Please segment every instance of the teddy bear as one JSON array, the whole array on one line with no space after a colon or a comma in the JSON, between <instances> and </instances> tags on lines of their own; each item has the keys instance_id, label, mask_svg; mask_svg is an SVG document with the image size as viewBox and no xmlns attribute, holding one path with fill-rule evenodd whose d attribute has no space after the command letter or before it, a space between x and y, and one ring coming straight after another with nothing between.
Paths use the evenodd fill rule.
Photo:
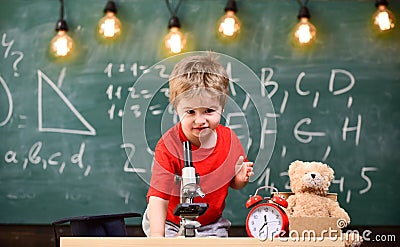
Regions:
<instances>
[{"instance_id":1,"label":"teddy bear","mask_svg":"<svg viewBox=\"0 0 400 247\"><path fill-rule=\"evenodd\" d=\"M290 164L288 171L290 182L290 186L293 193L287 199L288 205L286 212L289 217L337 217L347 225L350 223L350 218L348 214L344 209L340 207L339 203L331 198L327 197L330 185L334 178L334 170L326 164L319 162L305 162L297 160ZM345 246L361 246L362 239L353 233L350 235L346 235L345 242Z\"/></svg>"}]
</instances>

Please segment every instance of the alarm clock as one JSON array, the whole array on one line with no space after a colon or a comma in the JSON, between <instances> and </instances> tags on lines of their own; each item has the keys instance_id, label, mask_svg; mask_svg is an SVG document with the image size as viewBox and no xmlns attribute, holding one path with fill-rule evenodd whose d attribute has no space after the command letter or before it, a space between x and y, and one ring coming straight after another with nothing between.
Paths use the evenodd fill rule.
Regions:
<instances>
[{"instance_id":1,"label":"alarm clock","mask_svg":"<svg viewBox=\"0 0 400 247\"><path fill-rule=\"evenodd\" d=\"M251 196L246 202L246 208L251 208L251 209L247 216L246 221L246 229L248 236L264 240L270 238L287 236L289 227L289 222L288 217L283 208L286 208L288 205L287 201L282 197L280 196L278 190L274 187L268 186L264 186L257 189L255 195ZM277 193L272 196L272 198L264 198L258 195L258 190L268 188L274 189Z\"/></svg>"}]
</instances>

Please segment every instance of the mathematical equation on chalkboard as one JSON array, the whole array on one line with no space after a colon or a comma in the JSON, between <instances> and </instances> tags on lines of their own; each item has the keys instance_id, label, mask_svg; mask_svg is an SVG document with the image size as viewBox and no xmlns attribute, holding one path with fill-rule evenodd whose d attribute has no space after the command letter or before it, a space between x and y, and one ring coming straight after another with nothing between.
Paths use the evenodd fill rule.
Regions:
<instances>
[{"instance_id":1,"label":"mathematical equation on chalkboard","mask_svg":"<svg viewBox=\"0 0 400 247\"><path fill-rule=\"evenodd\" d=\"M109 102L109 106L103 112L111 122L116 122L127 114L139 119L148 114L155 116L170 114L171 126L179 121L172 107L149 101L157 94L167 100L169 96L168 87L162 87L156 92L145 89L137 90L132 84L142 76L150 73L154 73L167 83L169 67L161 63L154 66L134 62L132 63L106 63L97 73L103 73L105 86L103 93L105 101ZM89 122L62 90L61 86L67 72L67 68L62 68L58 78L51 78L41 69L37 69L37 85L38 103L37 116L38 120L37 131L44 132L89 136L96 137L99 133L95 123ZM79 169L84 176L90 176L93 166L85 158L87 144L83 141L76 146L76 152L72 154L65 154L60 150L45 155L46 142L38 140L25 150L21 150L17 147L2 149L0 154L2 165L0 169L5 169L11 166L16 166L26 170L28 166L40 167L44 170L56 168L59 174L63 174L66 168ZM279 118L283 117L287 108L291 102L291 95L288 88L280 88L281 84L275 80L275 70L271 67L264 67L259 71L260 77L258 84L259 91L251 94L259 93L261 97L273 99L280 97L279 103L275 105L276 112L269 112L262 116L261 130L258 134L260 141L260 149L264 148L268 135L279 134L279 129L269 129L269 123L271 119L279 122ZM83 128L77 129L52 125L46 122L46 116L43 111L43 100L50 89L52 96L58 97L64 106L81 124ZM351 92L356 82L355 77L349 70L332 68L329 72L329 79L327 83L328 93L333 97ZM315 138L325 138L329 137L329 132L320 130L310 130L314 119L310 117L305 117L297 120L292 130L293 136L298 145L311 143ZM8 103L4 114L0 116L0 129L16 119L23 122L26 115L13 115L14 103L19 104L18 98L14 99L8 83L13 78L6 78L0 69L0 93ZM10 61L13 72L12 77L16 78L20 76L19 65L24 60L24 53L14 49L15 41L3 32L1 42L3 48L2 61ZM143 146L144 139L141 144L125 142L119 144L119 148L126 151L127 157L119 166L123 172L145 174L150 174L149 166L133 167L130 161L137 153L138 146ZM354 132L354 149L360 144L362 125L362 115L357 113L356 120L346 116L339 127L342 142L348 141L348 134ZM251 102L252 95L247 94L238 104L240 111L226 113L226 122L236 133L246 133L243 129L248 127L240 121L234 125L232 118L246 118L244 113ZM303 71L295 78L294 91L297 96L313 96L311 108L318 109L320 98L320 91L307 89L303 82L308 74ZM356 172L360 174L360 184L365 183L365 187L356 190L360 194L365 194L372 188L373 182L369 175L372 172L377 172L378 168L374 166L363 166ZM234 83L241 80L240 76L234 77L235 69L234 64L227 62L226 68L231 80L230 88L231 97L235 100L238 93ZM346 178L342 176L333 182L339 186L340 192L346 192L346 202L350 203L352 190L346 188ZM270 167L268 166L258 178L257 184L273 185L270 179ZM248 150L253 142L250 136L245 134L238 134L239 138L244 142ZM327 160L332 151L331 145L327 145L319 160L323 161ZM346 77L348 82L345 86L335 86L335 80L336 76ZM283 159L288 153L286 145L281 145L280 154ZM354 99L349 95L345 104L348 109L352 107ZM147 155L152 156L153 152L150 148L146 148ZM17 128L21 129L28 128L22 122ZM114 78L124 78L122 82L114 82ZM125 105L127 97L133 104ZM287 176L286 171L281 171L280 176ZM144 100L152 102L148 105L143 105ZM264 160L265 164L258 164L267 167L268 161ZM287 183L284 189L289 189Z\"/></svg>"}]
</instances>

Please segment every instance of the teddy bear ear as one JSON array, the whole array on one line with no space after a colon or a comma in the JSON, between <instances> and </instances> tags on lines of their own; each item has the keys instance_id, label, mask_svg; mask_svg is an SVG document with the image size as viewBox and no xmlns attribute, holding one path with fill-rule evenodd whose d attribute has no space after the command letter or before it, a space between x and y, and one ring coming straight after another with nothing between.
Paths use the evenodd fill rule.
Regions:
<instances>
[{"instance_id":1,"label":"teddy bear ear","mask_svg":"<svg viewBox=\"0 0 400 247\"><path fill-rule=\"evenodd\" d=\"M334 171L329 165L325 164L325 165L327 168L325 173L327 177L328 175L329 180L331 180L331 182L334 178Z\"/></svg>"},{"instance_id":2,"label":"teddy bear ear","mask_svg":"<svg viewBox=\"0 0 400 247\"><path fill-rule=\"evenodd\" d=\"M289 177L292 177L295 173L295 172L299 166L300 166L304 163L301 161L297 160L293 162L289 165L288 173Z\"/></svg>"}]
</instances>

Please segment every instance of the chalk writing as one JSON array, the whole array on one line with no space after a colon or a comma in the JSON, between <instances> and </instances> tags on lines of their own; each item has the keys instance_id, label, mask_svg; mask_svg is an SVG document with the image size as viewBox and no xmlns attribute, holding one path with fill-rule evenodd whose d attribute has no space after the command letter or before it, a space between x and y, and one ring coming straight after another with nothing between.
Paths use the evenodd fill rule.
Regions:
<instances>
[{"instance_id":1,"label":"chalk writing","mask_svg":"<svg viewBox=\"0 0 400 247\"><path fill-rule=\"evenodd\" d=\"M8 42L6 41L7 37L7 35L8 34L4 33L2 35L1 45L4 47L6 47L6 49L4 53L4 58L7 58L14 43L14 40L12 40Z\"/></svg>"},{"instance_id":2,"label":"chalk writing","mask_svg":"<svg viewBox=\"0 0 400 247\"><path fill-rule=\"evenodd\" d=\"M18 67L17 67L21 60L23 59L24 55L22 52L18 51L15 51L11 52L11 54L12 56L16 55L17 57L13 63L14 76L17 77L21 74L18 73Z\"/></svg>"},{"instance_id":3,"label":"chalk writing","mask_svg":"<svg viewBox=\"0 0 400 247\"><path fill-rule=\"evenodd\" d=\"M343 141L346 141L347 137L347 132L356 131L355 141L355 145L358 146L359 144L360 135L361 129L361 125L362 119L360 113L357 117L357 125L353 127L349 127L349 118L347 117L346 116L342 130L342 135Z\"/></svg>"},{"instance_id":4,"label":"chalk writing","mask_svg":"<svg viewBox=\"0 0 400 247\"><path fill-rule=\"evenodd\" d=\"M14 61L12 67L14 71L14 77L19 77L18 67L19 63L23 60L24 56L24 53L20 51L18 51L12 50L12 46L14 45L14 40L7 41L7 34L5 33L4 32L2 36L1 45L4 47L6 47L6 49L3 56L6 59L9 55L11 50L11 56L14 57L14 56L17 57Z\"/></svg>"},{"instance_id":5,"label":"chalk writing","mask_svg":"<svg viewBox=\"0 0 400 247\"><path fill-rule=\"evenodd\" d=\"M139 76L150 72L150 66L146 65L140 65L139 63L135 62L136 63L131 63L133 64L129 66L131 73L132 77L135 78ZM123 73L127 71L125 69L126 65L125 64L121 64L114 66L114 64L112 63L108 63L103 71L106 75L108 78L112 78L115 70L119 73ZM159 64L152 68L158 71L159 71L158 76L161 78L169 78L169 74L165 72L167 69L165 65ZM113 68L116 67L115 69Z\"/></svg>"},{"instance_id":6,"label":"chalk writing","mask_svg":"<svg viewBox=\"0 0 400 247\"><path fill-rule=\"evenodd\" d=\"M272 86L273 88L274 89L270 90L267 96L270 98L272 98L275 94L278 89L278 83L275 81L271 81L271 80L273 76L274 72L272 68L262 68L261 71L261 87L260 91L262 96L265 97L265 92L264 88L267 88L267 91L269 86Z\"/></svg>"},{"instance_id":7,"label":"chalk writing","mask_svg":"<svg viewBox=\"0 0 400 247\"><path fill-rule=\"evenodd\" d=\"M17 57L13 62L12 69L13 67L14 73L14 77L19 77L18 68L19 63L23 60L24 56L24 53L20 51L12 49L15 41L12 39L9 41L7 41L7 34L3 32L1 40L1 46L6 48L4 52L3 57L4 59L8 59L10 53L12 57L16 56ZM1 127L7 124L11 119L13 111L13 100L12 95L8 86L4 78L0 75L0 81L1 87L5 94L7 99L8 107L7 113L6 116L0 116L0 127Z\"/></svg>"},{"instance_id":8,"label":"chalk writing","mask_svg":"<svg viewBox=\"0 0 400 247\"><path fill-rule=\"evenodd\" d=\"M294 131L294 135L296 139L300 142L305 143L310 143L312 140L314 136L323 136L327 135L323 132L313 131L308 131L300 130L300 126L301 127L304 125L302 124L310 125L312 121L311 118L304 118L297 122L297 123L295 126Z\"/></svg>"},{"instance_id":9,"label":"chalk writing","mask_svg":"<svg viewBox=\"0 0 400 247\"><path fill-rule=\"evenodd\" d=\"M123 168L124 172L142 173L148 172L147 171L147 170L143 168L137 168L133 167L130 161L130 159L134 156L136 149L135 145L129 143L125 143L120 145L120 147L124 149L127 148L129 149L128 157L126 160Z\"/></svg>"},{"instance_id":10,"label":"chalk writing","mask_svg":"<svg viewBox=\"0 0 400 247\"><path fill-rule=\"evenodd\" d=\"M6 125L10 120L12 115L13 109L13 101L12 96L8 87L4 79L3 79L0 74L0 81L2 88L4 91L5 92L8 103L8 109L7 114L4 118L4 119L0 121L0 127Z\"/></svg>"},{"instance_id":11,"label":"chalk writing","mask_svg":"<svg viewBox=\"0 0 400 247\"><path fill-rule=\"evenodd\" d=\"M341 69L332 69L331 72L329 83L329 91L333 93L333 95L338 95L343 94L349 91L354 87L355 83L355 77L348 71ZM334 90L335 79L338 74L342 74L347 76L350 80L348 85L347 86L340 89L338 89Z\"/></svg>"},{"instance_id":12,"label":"chalk writing","mask_svg":"<svg viewBox=\"0 0 400 247\"><path fill-rule=\"evenodd\" d=\"M96 135L96 131L86 120L73 105L57 86L40 70L37 71L38 77L38 127L39 131L44 132L51 132L66 133L84 135ZM51 87L54 92L58 95L69 109L75 116L88 130L81 130L62 128L56 126L52 127L43 127L43 97L46 97L43 94L43 82L47 83L47 85Z\"/></svg>"},{"instance_id":13,"label":"chalk writing","mask_svg":"<svg viewBox=\"0 0 400 247\"><path fill-rule=\"evenodd\" d=\"M264 116L263 120L261 132L260 145L260 149L264 149L266 140L266 135L276 134L277 131L274 129L270 129L268 128L269 124L269 119L276 118L280 116L277 114L272 113L268 113Z\"/></svg>"},{"instance_id":14,"label":"chalk writing","mask_svg":"<svg viewBox=\"0 0 400 247\"><path fill-rule=\"evenodd\" d=\"M44 148L43 146L43 142L37 141L30 147L26 155L18 153L18 151L11 149L6 151L3 155L4 165L5 167L12 166L20 166L22 170L26 170L32 167L33 169L40 166L42 170L48 170L50 166L52 170L53 169L57 169L59 174L63 174L65 169L69 166L73 165L83 171L83 176L88 176L91 170L91 165L85 164L83 158L85 150L85 143L81 143L80 147L78 152L70 156L69 160L67 160L65 155L60 151L48 154L44 157L43 153L47 152L42 152Z\"/></svg>"},{"instance_id":15,"label":"chalk writing","mask_svg":"<svg viewBox=\"0 0 400 247\"><path fill-rule=\"evenodd\" d=\"M236 83L240 82L240 78L235 78L232 76L233 72L232 70L232 66L231 62L228 62L226 66L226 71L228 75L229 79L229 84L230 92L232 96L237 96L235 88L232 82L236 82Z\"/></svg>"},{"instance_id":16,"label":"chalk writing","mask_svg":"<svg viewBox=\"0 0 400 247\"><path fill-rule=\"evenodd\" d=\"M361 177L366 181L367 185L365 188L359 191L360 194L363 194L367 192L371 189L372 185L372 181L371 180L366 174L366 172L371 172L379 170L375 167L363 167L361 171Z\"/></svg>"},{"instance_id":17,"label":"chalk writing","mask_svg":"<svg viewBox=\"0 0 400 247\"><path fill-rule=\"evenodd\" d=\"M136 92L135 88L131 86L126 86L122 85L116 86L112 84L109 84L105 92L108 100L111 101L116 99L120 106L126 99L124 92L128 92L128 97L135 99L150 99L153 95L147 90L141 90L138 92ZM117 115L120 119L124 116L124 112L123 107L118 109L116 103L112 103L110 107L107 111L110 120L113 120ZM138 104L130 106L130 109L136 118L138 118L142 115L141 106ZM164 88L165 89L159 90L167 97L169 97L169 90ZM152 114L161 114L157 111Z\"/></svg>"}]
</instances>

